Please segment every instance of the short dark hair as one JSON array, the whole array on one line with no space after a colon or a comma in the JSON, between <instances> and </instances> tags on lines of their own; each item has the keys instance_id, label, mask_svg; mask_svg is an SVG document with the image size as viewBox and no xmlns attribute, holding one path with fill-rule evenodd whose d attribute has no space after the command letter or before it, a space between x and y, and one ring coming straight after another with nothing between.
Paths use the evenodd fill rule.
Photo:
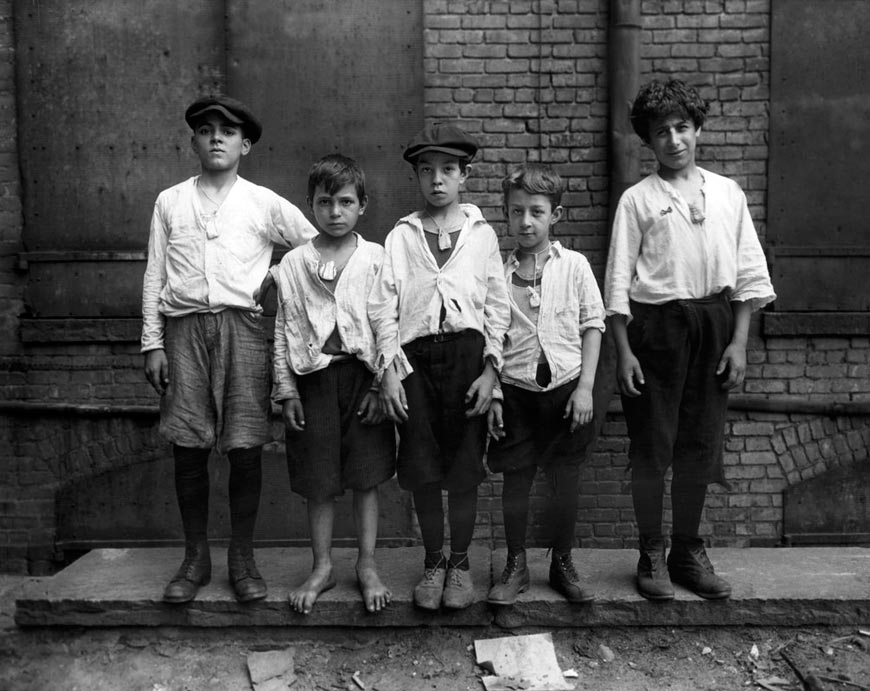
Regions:
<instances>
[{"instance_id":1,"label":"short dark hair","mask_svg":"<svg viewBox=\"0 0 870 691\"><path fill-rule=\"evenodd\" d=\"M355 160L341 154L329 154L314 163L309 170L307 190L308 199L312 200L318 186L322 186L327 194L333 195L346 185L354 185L360 203L366 198L364 172Z\"/></svg>"},{"instance_id":2,"label":"short dark hair","mask_svg":"<svg viewBox=\"0 0 870 691\"><path fill-rule=\"evenodd\" d=\"M564 184L562 179L559 175L550 165L542 163L527 163L519 166L511 171L502 181L502 188L504 196L504 204L507 205L510 193L514 190L522 190L530 194L538 194L545 195L549 198L554 209L560 205L562 195L564 191Z\"/></svg>"},{"instance_id":3,"label":"short dark hair","mask_svg":"<svg viewBox=\"0 0 870 691\"><path fill-rule=\"evenodd\" d=\"M705 123L708 111L708 105L695 88L680 80L673 79L666 81L654 80L641 87L633 104L630 117L633 128L645 143L649 143L651 125L654 121L675 113L691 120L698 130Z\"/></svg>"}]
</instances>

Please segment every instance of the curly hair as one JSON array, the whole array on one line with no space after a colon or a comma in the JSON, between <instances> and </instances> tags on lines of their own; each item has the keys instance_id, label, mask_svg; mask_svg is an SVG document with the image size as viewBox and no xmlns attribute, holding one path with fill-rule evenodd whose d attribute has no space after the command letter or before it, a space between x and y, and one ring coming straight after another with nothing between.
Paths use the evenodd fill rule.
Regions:
<instances>
[{"instance_id":1,"label":"curly hair","mask_svg":"<svg viewBox=\"0 0 870 691\"><path fill-rule=\"evenodd\" d=\"M666 81L654 80L641 87L633 104L630 117L633 128L645 143L650 143L650 126L654 121L675 113L693 121L697 130L705 123L709 108L706 102L695 88L686 84L682 80L673 79Z\"/></svg>"}]
</instances>

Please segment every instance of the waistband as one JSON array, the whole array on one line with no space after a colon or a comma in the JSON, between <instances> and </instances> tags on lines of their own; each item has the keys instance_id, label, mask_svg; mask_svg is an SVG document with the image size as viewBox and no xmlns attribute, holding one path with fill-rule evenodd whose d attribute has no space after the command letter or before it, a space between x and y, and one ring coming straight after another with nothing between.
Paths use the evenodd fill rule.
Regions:
<instances>
[{"instance_id":1,"label":"waistband","mask_svg":"<svg viewBox=\"0 0 870 691\"><path fill-rule=\"evenodd\" d=\"M412 343L419 343L423 344L428 343L439 343L452 341L471 336L479 332L473 329L465 329L457 332L440 332L433 334L416 338Z\"/></svg>"}]
</instances>

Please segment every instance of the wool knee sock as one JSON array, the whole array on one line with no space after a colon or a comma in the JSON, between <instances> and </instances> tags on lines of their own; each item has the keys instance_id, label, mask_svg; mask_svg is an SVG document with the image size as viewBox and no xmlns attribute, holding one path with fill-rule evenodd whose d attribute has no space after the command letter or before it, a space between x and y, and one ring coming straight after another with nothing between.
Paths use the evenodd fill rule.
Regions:
<instances>
[{"instance_id":1,"label":"wool knee sock","mask_svg":"<svg viewBox=\"0 0 870 691\"><path fill-rule=\"evenodd\" d=\"M444 517L442 501L442 492L440 487L436 485L428 485L413 492L414 505L426 554L425 566L432 569L441 558L444 539Z\"/></svg>"},{"instance_id":2,"label":"wool knee sock","mask_svg":"<svg viewBox=\"0 0 870 691\"><path fill-rule=\"evenodd\" d=\"M664 474L657 471L640 471L632 468L631 491L639 534L644 537L661 537L662 532L664 485Z\"/></svg>"},{"instance_id":3,"label":"wool knee sock","mask_svg":"<svg viewBox=\"0 0 870 691\"><path fill-rule=\"evenodd\" d=\"M512 471L505 471L503 477L502 499L505 536L507 546L509 553L517 553L525 549L531 488L538 468L533 467Z\"/></svg>"},{"instance_id":4,"label":"wool knee sock","mask_svg":"<svg viewBox=\"0 0 870 691\"><path fill-rule=\"evenodd\" d=\"M707 491L707 483L688 482L680 478L676 478L672 481L671 488L672 510L673 515L672 534L697 539Z\"/></svg>"},{"instance_id":5,"label":"wool knee sock","mask_svg":"<svg viewBox=\"0 0 870 691\"><path fill-rule=\"evenodd\" d=\"M472 541L477 512L477 486L463 492L448 492L448 519L450 527L451 551L450 564L456 568L468 569L467 551Z\"/></svg>"},{"instance_id":6,"label":"wool knee sock","mask_svg":"<svg viewBox=\"0 0 870 691\"><path fill-rule=\"evenodd\" d=\"M261 460L262 446L245 449L234 449L227 452L230 464L229 496L231 519L231 542L238 544L251 544L260 502L262 469Z\"/></svg>"},{"instance_id":7,"label":"wool knee sock","mask_svg":"<svg viewBox=\"0 0 870 691\"><path fill-rule=\"evenodd\" d=\"M576 518L579 499L579 465L559 466L547 472L552 497L548 509L548 524L551 532L550 537L550 544L555 554L563 554L570 553L575 543Z\"/></svg>"},{"instance_id":8,"label":"wool knee sock","mask_svg":"<svg viewBox=\"0 0 870 691\"><path fill-rule=\"evenodd\" d=\"M211 449L193 448L173 445L175 489L186 542L201 542L207 540L207 531L209 500L209 485L208 462Z\"/></svg>"}]
</instances>

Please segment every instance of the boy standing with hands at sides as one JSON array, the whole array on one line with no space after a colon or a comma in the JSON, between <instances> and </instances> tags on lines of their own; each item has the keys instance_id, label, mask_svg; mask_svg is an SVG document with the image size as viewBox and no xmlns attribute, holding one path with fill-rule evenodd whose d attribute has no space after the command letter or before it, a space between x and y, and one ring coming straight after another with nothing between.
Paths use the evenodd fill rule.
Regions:
<instances>
[{"instance_id":1,"label":"boy standing with hands at sides","mask_svg":"<svg viewBox=\"0 0 870 691\"><path fill-rule=\"evenodd\" d=\"M378 521L378 485L395 473L395 429L380 411L375 376L378 369L376 339L367 316L367 298L383 263L384 247L364 240L354 229L367 204L364 174L355 161L336 153L323 158L311 167L308 180L308 201L320 232L311 242L286 254L278 267L272 271L277 286L278 304L275 326L273 400L280 404L287 429L286 446L291 488L307 500L314 566L307 580L289 593L291 607L301 614L309 614L321 593L335 586L332 570L331 551L335 498L352 488L359 550L356 573L367 611L378 612L390 603L391 591L380 581L374 558Z\"/></svg>"},{"instance_id":2,"label":"boy standing with hands at sides","mask_svg":"<svg viewBox=\"0 0 870 691\"><path fill-rule=\"evenodd\" d=\"M501 379L504 401L493 401L488 416L491 439L487 460L491 471L504 473L502 498L508 558L501 578L489 591L488 602L498 605L510 605L530 586L525 547L530 491L539 466L545 471L552 496L547 512L552 556L549 577L551 587L573 603L591 602L593 595L583 587L572 561L579 486L579 468L588 446L593 440L593 389L604 324L604 304L587 258L550 239L551 228L562 218L563 181L549 165L529 163L514 170L502 183L508 228L518 245L504 265L511 298L511 320L507 335Z\"/></svg>"},{"instance_id":3,"label":"boy standing with hands at sides","mask_svg":"<svg viewBox=\"0 0 870 691\"><path fill-rule=\"evenodd\" d=\"M715 573L698 532L709 482L724 483L722 452L728 392L743 382L746 365L746 349L751 313L776 299L743 190L734 182L697 166L696 148L709 107L696 90L678 80L653 81L641 88L631 112L632 127L656 156L659 169L623 193L614 218L605 289L607 312L611 315L618 358L617 374L630 440L631 485L640 543L637 583L640 594L654 601L674 598L673 581L710 600L730 597L731 586ZM673 516L671 548L666 561L662 529L664 478L669 465L673 471L671 490Z\"/></svg>"},{"instance_id":4,"label":"boy standing with hands at sides","mask_svg":"<svg viewBox=\"0 0 870 691\"><path fill-rule=\"evenodd\" d=\"M188 602L211 577L211 561L207 535L209 488L208 459L213 445L228 456L230 465L229 494L232 533L227 556L228 576L237 600L244 602L265 598L267 589L254 561L252 541L261 493L261 446L271 440L269 388L270 358L257 291L269 267L274 242L289 247L307 242L316 232L298 208L268 189L254 184L238 176L239 162L259 139L263 128L248 108L234 98L217 96L198 99L186 110L185 119L194 132L190 143L201 164L201 173L160 193L151 220L147 265L143 283L143 329L141 343L147 379L161 396L160 433L173 444L175 485L185 538L185 555L181 566L164 591L164 601L175 603Z\"/></svg>"},{"instance_id":5,"label":"boy standing with hands at sides","mask_svg":"<svg viewBox=\"0 0 870 691\"><path fill-rule=\"evenodd\" d=\"M466 608L473 602L474 593L468 556L477 514L477 487L485 476L486 416L502 362L502 345L510 314L497 236L474 205L460 203L460 192L478 148L476 141L460 127L440 122L425 127L411 142L402 156L413 166L425 203L424 209L400 219L385 240L386 256L382 274L370 301L370 318L379 338L379 349L386 363L401 346L414 371L403 370L397 357L385 371L379 395L384 413L399 424L398 481L403 488L412 492L425 550L424 575L414 590L414 603L423 609ZM447 490L451 551L448 559L443 555L444 533L442 491Z\"/></svg>"}]
</instances>

